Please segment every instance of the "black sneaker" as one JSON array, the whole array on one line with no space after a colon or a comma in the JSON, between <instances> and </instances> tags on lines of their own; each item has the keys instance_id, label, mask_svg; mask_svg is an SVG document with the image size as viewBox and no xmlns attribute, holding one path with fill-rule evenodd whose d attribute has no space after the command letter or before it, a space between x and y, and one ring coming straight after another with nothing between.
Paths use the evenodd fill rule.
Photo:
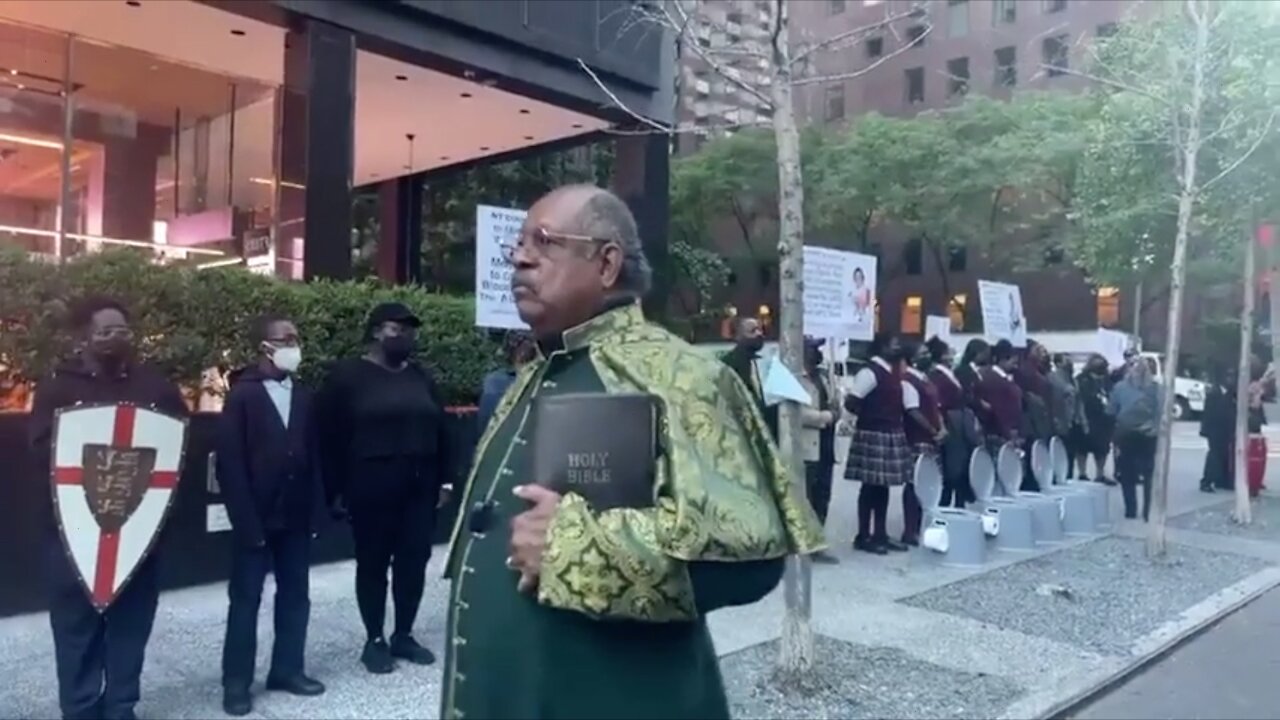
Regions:
<instances>
[{"instance_id":1,"label":"black sneaker","mask_svg":"<svg viewBox=\"0 0 1280 720\"><path fill-rule=\"evenodd\" d=\"M390 653L393 657L406 660L411 663L419 665L432 665L436 659L432 652L418 643L410 636L404 635L402 636L393 636L390 648Z\"/></svg>"},{"instance_id":2,"label":"black sneaker","mask_svg":"<svg viewBox=\"0 0 1280 720\"><path fill-rule=\"evenodd\" d=\"M901 540L903 544L912 547L919 547L919 541L918 536L910 536L904 535Z\"/></svg>"},{"instance_id":3,"label":"black sneaker","mask_svg":"<svg viewBox=\"0 0 1280 720\"><path fill-rule=\"evenodd\" d=\"M361 661L369 672L375 674L387 674L394 671L395 665L391 652L385 640L381 637L367 641L361 656Z\"/></svg>"},{"instance_id":4,"label":"black sneaker","mask_svg":"<svg viewBox=\"0 0 1280 720\"><path fill-rule=\"evenodd\" d=\"M1103 476L1099 476L1096 481L1101 484L1108 487L1114 487L1118 484L1116 481L1110 478Z\"/></svg>"},{"instance_id":5,"label":"black sneaker","mask_svg":"<svg viewBox=\"0 0 1280 720\"><path fill-rule=\"evenodd\" d=\"M907 552L910 548L906 545L888 538L884 538L878 541L881 547L890 552Z\"/></svg>"},{"instance_id":6,"label":"black sneaker","mask_svg":"<svg viewBox=\"0 0 1280 720\"><path fill-rule=\"evenodd\" d=\"M1200 487L1200 492L1207 493L1211 494L1216 492L1215 488L1210 484L1201 482Z\"/></svg>"},{"instance_id":7,"label":"black sneaker","mask_svg":"<svg viewBox=\"0 0 1280 720\"><path fill-rule=\"evenodd\" d=\"M853 540L853 549L878 555L886 555L888 551L881 545L866 537L858 536Z\"/></svg>"}]
</instances>

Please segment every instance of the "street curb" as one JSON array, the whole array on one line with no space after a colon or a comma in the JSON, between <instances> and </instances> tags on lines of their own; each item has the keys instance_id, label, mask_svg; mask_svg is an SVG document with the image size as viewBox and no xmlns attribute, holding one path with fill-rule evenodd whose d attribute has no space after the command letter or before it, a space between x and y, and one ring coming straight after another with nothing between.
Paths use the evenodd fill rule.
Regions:
<instances>
[{"instance_id":1,"label":"street curb","mask_svg":"<svg viewBox=\"0 0 1280 720\"><path fill-rule=\"evenodd\" d=\"M1197 607L1210 603L1218 596L1227 596L1242 586L1248 587L1243 594L1222 607L1200 619L1185 624L1165 640L1154 643L1154 647L1134 657L1119 670L1054 704L1045 712L1035 716L1037 720L1066 720L1098 698L1108 693L1156 663L1268 592L1280 586L1280 567L1270 567L1216 593L1200 603ZM1161 634L1158 629L1153 635Z\"/></svg>"}]
</instances>

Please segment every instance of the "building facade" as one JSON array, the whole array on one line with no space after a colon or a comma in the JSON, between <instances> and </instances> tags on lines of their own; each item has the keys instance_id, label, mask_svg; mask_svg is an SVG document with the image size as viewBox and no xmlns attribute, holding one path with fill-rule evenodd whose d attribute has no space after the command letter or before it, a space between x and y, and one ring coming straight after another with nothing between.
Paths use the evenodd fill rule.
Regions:
<instances>
[{"instance_id":1,"label":"building facade","mask_svg":"<svg viewBox=\"0 0 1280 720\"><path fill-rule=\"evenodd\" d=\"M413 281L421 239L421 195L424 182L460 168L610 138L604 131L634 118L609 100L601 84L633 113L671 123L674 52L668 37L626 25L626 0L513 0L475 4L435 0L63 0L5 0L0 3L0 242L53 261L113 246L135 247L162 262L204 266L239 265L286 278L347 277L352 267L350 204L354 188L376 186L383 202L379 266L388 280ZM662 138L638 137L619 141L616 186L632 205L656 256L665 258L666 147Z\"/></svg>"}]
</instances>

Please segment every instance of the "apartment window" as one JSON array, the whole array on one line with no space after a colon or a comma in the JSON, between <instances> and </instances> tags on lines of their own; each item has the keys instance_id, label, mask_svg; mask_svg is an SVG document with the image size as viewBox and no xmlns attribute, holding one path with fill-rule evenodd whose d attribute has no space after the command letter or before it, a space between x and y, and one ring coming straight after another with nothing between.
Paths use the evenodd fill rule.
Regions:
<instances>
[{"instance_id":1,"label":"apartment window","mask_svg":"<svg viewBox=\"0 0 1280 720\"><path fill-rule=\"evenodd\" d=\"M925 84L924 69L920 67L905 69L905 82L906 104L913 104L923 103L925 98Z\"/></svg>"},{"instance_id":2,"label":"apartment window","mask_svg":"<svg viewBox=\"0 0 1280 720\"><path fill-rule=\"evenodd\" d=\"M1063 34L1047 38L1042 41L1042 60L1047 69L1048 77L1055 77L1064 75L1069 67L1069 35Z\"/></svg>"},{"instance_id":3,"label":"apartment window","mask_svg":"<svg viewBox=\"0 0 1280 720\"><path fill-rule=\"evenodd\" d=\"M965 328L965 322L967 310L967 294L956 294L951 299L947 307L947 314L949 318L952 332L963 332Z\"/></svg>"},{"instance_id":4,"label":"apartment window","mask_svg":"<svg viewBox=\"0 0 1280 720\"><path fill-rule=\"evenodd\" d=\"M993 7L993 24L999 24L1004 23L1008 24L1016 22L1016 0L995 0Z\"/></svg>"},{"instance_id":5,"label":"apartment window","mask_svg":"<svg viewBox=\"0 0 1280 720\"><path fill-rule=\"evenodd\" d=\"M967 248L963 247L950 247L948 251L948 272L964 272L967 268Z\"/></svg>"},{"instance_id":6,"label":"apartment window","mask_svg":"<svg viewBox=\"0 0 1280 720\"><path fill-rule=\"evenodd\" d=\"M830 15L835 15L843 13L846 8L845 0L829 0L829 4L828 7Z\"/></svg>"},{"instance_id":7,"label":"apartment window","mask_svg":"<svg viewBox=\"0 0 1280 720\"><path fill-rule=\"evenodd\" d=\"M1000 87L1013 87L1017 85L1016 46L1009 46L995 50L994 54L995 60L995 86Z\"/></svg>"},{"instance_id":8,"label":"apartment window","mask_svg":"<svg viewBox=\"0 0 1280 720\"><path fill-rule=\"evenodd\" d=\"M884 41L883 37L871 37L866 40L866 54L868 58L877 58L882 57Z\"/></svg>"},{"instance_id":9,"label":"apartment window","mask_svg":"<svg viewBox=\"0 0 1280 720\"><path fill-rule=\"evenodd\" d=\"M1120 325L1120 293L1118 288L1112 287L1099 287L1096 294L1097 310L1097 326L1105 328L1114 328Z\"/></svg>"},{"instance_id":10,"label":"apartment window","mask_svg":"<svg viewBox=\"0 0 1280 720\"><path fill-rule=\"evenodd\" d=\"M837 82L826 86L825 91L825 110L824 117L827 122L831 122L841 120L845 117L845 90L843 82Z\"/></svg>"},{"instance_id":11,"label":"apartment window","mask_svg":"<svg viewBox=\"0 0 1280 720\"><path fill-rule=\"evenodd\" d=\"M1043 0L1044 13L1048 14L1062 12L1066 10L1067 4L1067 0Z\"/></svg>"},{"instance_id":12,"label":"apartment window","mask_svg":"<svg viewBox=\"0 0 1280 720\"><path fill-rule=\"evenodd\" d=\"M968 0L948 0L948 36L954 38L963 37L968 34L969 24L969 4Z\"/></svg>"},{"instance_id":13,"label":"apartment window","mask_svg":"<svg viewBox=\"0 0 1280 720\"><path fill-rule=\"evenodd\" d=\"M965 57L952 59L947 62L948 82L948 97L958 97L967 94L970 78L969 59Z\"/></svg>"},{"instance_id":14,"label":"apartment window","mask_svg":"<svg viewBox=\"0 0 1280 720\"><path fill-rule=\"evenodd\" d=\"M873 6L877 5L882 4L883 0L864 0L863 3L864 6Z\"/></svg>"},{"instance_id":15,"label":"apartment window","mask_svg":"<svg viewBox=\"0 0 1280 720\"><path fill-rule=\"evenodd\" d=\"M926 29L925 25L914 25L907 28L908 45L916 48L923 47L925 43Z\"/></svg>"},{"instance_id":16,"label":"apartment window","mask_svg":"<svg viewBox=\"0 0 1280 720\"><path fill-rule=\"evenodd\" d=\"M1117 33L1118 29L1117 23L1111 22L1098 25L1095 32L1098 38L1107 38L1113 36Z\"/></svg>"},{"instance_id":17,"label":"apartment window","mask_svg":"<svg viewBox=\"0 0 1280 720\"><path fill-rule=\"evenodd\" d=\"M903 251L903 259L907 275L917 276L922 274L923 270L923 241L919 238L912 238L906 244Z\"/></svg>"},{"instance_id":18,"label":"apartment window","mask_svg":"<svg viewBox=\"0 0 1280 720\"><path fill-rule=\"evenodd\" d=\"M741 24L742 20L742 14L740 10L729 10L726 15L726 22L728 23Z\"/></svg>"},{"instance_id":19,"label":"apartment window","mask_svg":"<svg viewBox=\"0 0 1280 720\"><path fill-rule=\"evenodd\" d=\"M923 305L921 296L912 295L906 298L904 302L900 322L900 332L904 334L919 334L923 332Z\"/></svg>"}]
</instances>

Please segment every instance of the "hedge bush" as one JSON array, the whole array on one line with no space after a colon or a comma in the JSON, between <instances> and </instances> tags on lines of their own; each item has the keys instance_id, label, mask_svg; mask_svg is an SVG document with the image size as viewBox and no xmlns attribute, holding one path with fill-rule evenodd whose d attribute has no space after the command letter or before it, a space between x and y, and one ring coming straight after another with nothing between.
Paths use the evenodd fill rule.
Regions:
<instances>
[{"instance_id":1,"label":"hedge bush","mask_svg":"<svg viewBox=\"0 0 1280 720\"><path fill-rule=\"evenodd\" d=\"M58 266L35 260L23 252L0 248L0 361L9 377L23 382L37 379L70 350L66 327L67 306L77 298L91 294L110 295L130 308L143 357L165 369L176 382L195 386L207 367L232 368L250 361L254 352L246 337L253 318L265 312L280 312L296 318L304 343L303 377L315 382L333 360L360 353L364 317L376 303L393 300L405 303L423 319L419 357L436 372L447 404L468 404L475 400L484 374L499 364L499 346L488 332L475 328L473 297L435 295L413 287L389 286L372 282L332 282L292 283L256 275L239 268L198 269L150 264L146 256L127 249L80 257Z\"/></svg>"}]
</instances>

